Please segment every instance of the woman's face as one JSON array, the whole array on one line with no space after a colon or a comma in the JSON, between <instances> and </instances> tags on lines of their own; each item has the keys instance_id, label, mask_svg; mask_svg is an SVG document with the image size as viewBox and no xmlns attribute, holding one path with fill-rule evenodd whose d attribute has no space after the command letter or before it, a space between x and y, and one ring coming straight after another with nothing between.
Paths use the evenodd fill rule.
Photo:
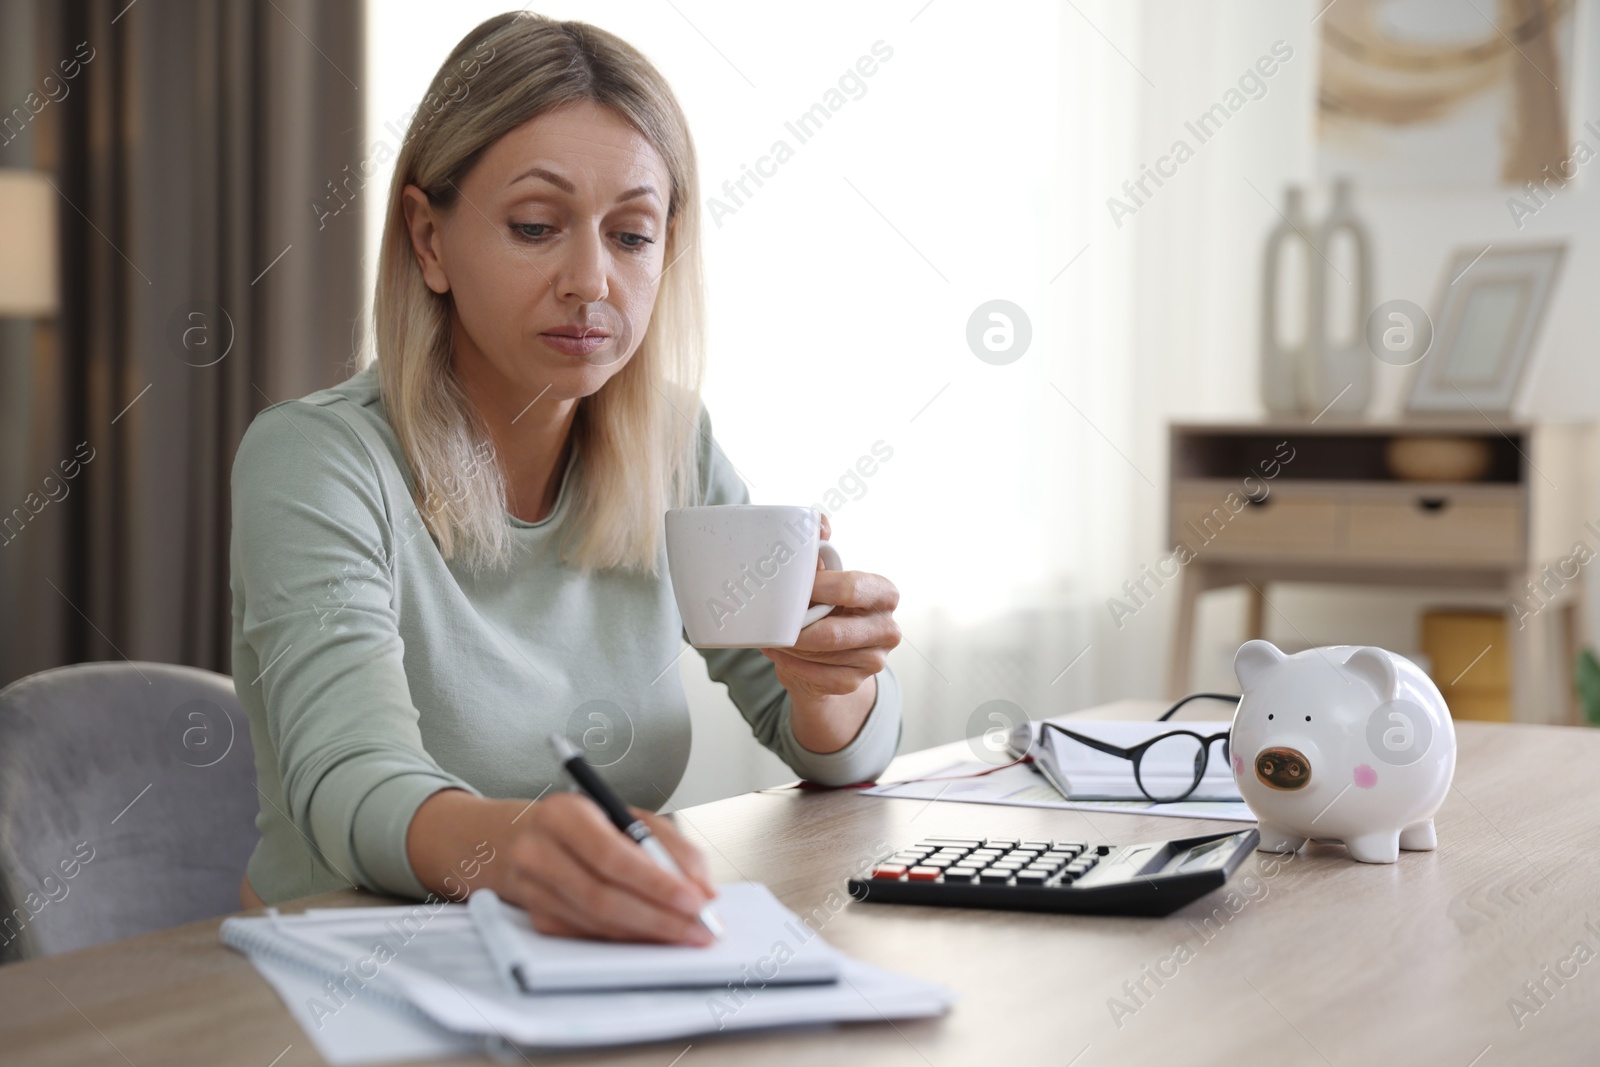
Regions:
<instances>
[{"instance_id":1,"label":"woman's face","mask_svg":"<svg viewBox=\"0 0 1600 1067\"><path fill-rule=\"evenodd\" d=\"M490 146L459 184L459 196L446 210L435 210L415 185L405 189L405 210L414 248L432 291L452 294L455 368L462 380L484 384L518 406L547 391L546 400L568 400L593 394L632 357L647 327L658 288L668 234L666 206L670 188L667 166L647 140L614 112L586 100L549 112L507 133Z\"/></svg>"}]
</instances>

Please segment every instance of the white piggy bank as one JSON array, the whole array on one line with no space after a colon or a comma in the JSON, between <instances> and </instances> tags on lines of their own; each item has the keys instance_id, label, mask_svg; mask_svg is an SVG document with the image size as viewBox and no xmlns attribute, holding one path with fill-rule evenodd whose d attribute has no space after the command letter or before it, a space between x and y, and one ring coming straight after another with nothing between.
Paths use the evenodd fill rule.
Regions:
<instances>
[{"instance_id":1,"label":"white piggy bank","mask_svg":"<svg viewBox=\"0 0 1600 1067\"><path fill-rule=\"evenodd\" d=\"M1234 666L1243 694L1234 717L1229 745L1233 773L1245 802L1259 819L1260 851L1295 852L1308 838L1341 840L1355 860L1371 863L1393 863L1400 850L1431 850L1437 846L1432 817L1443 802L1454 775L1456 744L1451 715L1439 690L1421 670L1405 658L1373 646L1328 646L1286 655L1270 642L1252 639L1239 648Z\"/></svg>"}]
</instances>

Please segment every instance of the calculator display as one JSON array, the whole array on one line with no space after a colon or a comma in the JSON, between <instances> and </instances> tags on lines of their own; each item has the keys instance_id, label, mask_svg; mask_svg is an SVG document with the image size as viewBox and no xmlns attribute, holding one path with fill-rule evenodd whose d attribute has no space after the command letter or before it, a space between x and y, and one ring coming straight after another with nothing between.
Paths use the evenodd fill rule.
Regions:
<instances>
[{"instance_id":1,"label":"calculator display","mask_svg":"<svg viewBox=\"0 0 1600 1067\"><path fill-rule=\"evenodd\" d=\"M1227 853L1238 842L1235 836L1228 836L1192 848L1174 865L1167 867L1167 871L1173 873L1183 873L1208 867L1218 861L1220 855Z\"/></svg>"}]
</instances>

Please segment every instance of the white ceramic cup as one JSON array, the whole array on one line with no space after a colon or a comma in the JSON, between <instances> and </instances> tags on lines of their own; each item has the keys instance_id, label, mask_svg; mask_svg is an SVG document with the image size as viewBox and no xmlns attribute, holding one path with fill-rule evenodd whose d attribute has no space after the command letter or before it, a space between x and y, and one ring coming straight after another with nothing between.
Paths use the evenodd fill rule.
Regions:
<instances>
[{"instance_id":1,"label":"white ceramic cup","mask_svg":"<svg viewBox=\"0 0 1600 1067\"><path fill-rule=\"evenodd\" d=\"M819 555L827 569L844 570L838 551L820 537L821 515L815 508L798 506L756 505L718 505L669 509L665 515L666 548L672 586L689 642L699 648L790 648L797 642L800 630L830 613L835 605L810 604Z\"/></svg>"}]
</instances>

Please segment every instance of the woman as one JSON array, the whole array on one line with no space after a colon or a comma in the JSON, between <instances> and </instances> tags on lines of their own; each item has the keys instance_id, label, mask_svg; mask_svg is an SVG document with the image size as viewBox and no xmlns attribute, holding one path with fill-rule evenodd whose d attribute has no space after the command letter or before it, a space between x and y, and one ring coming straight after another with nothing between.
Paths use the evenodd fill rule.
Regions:
<instances>
[{"instance_id":1,"label":"woman","mask_svg":"<svg viewBox=\"0 0 1600 1067\"><path fill-rule=\"evenodd\" d=\"M683 632L665 570L662 514L672 505L747 503L747 489L715 442L698 394L702 365L698 187L691 136L670 88L639 52L603 30L518 12L490 19L468 34L440 69L399 153L388 203L375 304L377 356L344 384L268 408L252 422L235 459L232 564L235 684L251 722L263 803L241 899L249 907L356 884L405 897L461 896L485 885L528 910L538 930L563 934L694 943L708 939L694 916L713 893L703 858L666 820L640 812L687 872L682 878L657 868L584 797L567 791L545 738L555 730L588 740L624 730L628 743L603 773L631 805L659 809L681 779L690 747L689 714L675 667ZM703 651L712 678L725 683L756 737L805 779L836 785L874 778L893 756L900 734L900 693L885 656L898 642L895 586L877 574L818 571L812 597L840 608L805 631L793 649Z\"/></svg>"}]
</instances>

